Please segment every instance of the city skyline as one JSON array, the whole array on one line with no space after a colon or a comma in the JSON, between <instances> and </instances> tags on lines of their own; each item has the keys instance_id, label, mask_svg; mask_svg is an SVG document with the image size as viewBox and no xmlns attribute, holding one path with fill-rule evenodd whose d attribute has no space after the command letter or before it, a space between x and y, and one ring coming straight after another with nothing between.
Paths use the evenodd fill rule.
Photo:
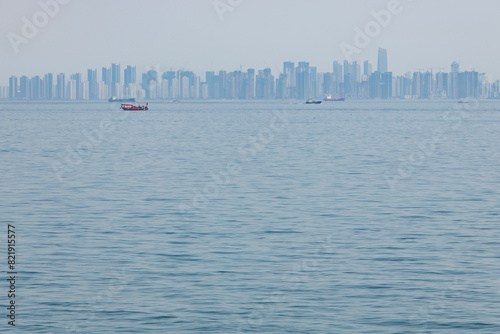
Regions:
<instances>
[{"instance_id":1,"label":"city skyline","mask_svg":"<svg viewBox=\"0 0 500 334\"><path fill-rule=\"evenodd\" d=\"M42 76L10 76L8 87L0 87L0 98L23 100L103 100L111 98L168 99L301 99L309 97L317 98L329 94L335 97L343 97L351 99L384 99L399 98L410 99L447 98L454 99L471 97L476 98L500 98L499 90L500 82L491 80L486 73L482 73L472 70L460 71L460 64L452 61L449 71L442 71L435 72L431 69L426 71L408 72L403 75L396 75L390 69L387 49L379 48L376 71L369 61L360 62L354 61L333 61L331 72L319 72L316 66L306 61L295 62L285 61L281 72L273 74L270 68L260 69L206 71L204 76L188 70L176 70L164 71L159 68L149 70L138 74L136 66L128 65L122 69L122 65L115 63L108 67L102 67L99 73L97 69L88 69L86 78L80 73L47 73Z\"/></svg>"},{"instance_id":2,"label":"city skyline","mask_svg":"<svg viewBox=\"0 0 500 334\"><path fill-rule=\"evenodd\" d=\"M459 61L465 69L476 65L477 71L491 74L496 79L500 78L500 47L490 41L496 40L496 31L488 24L495 19L496 1L486 0L478 4L462 0L455 1L452 5L428 0L410 1L379 0L348 2L316 0L308 1L290 0L262 1L228 0L144 1L140 4L127 0L116 2L53 0L27 0L22 2L3 1L4 14L0 31L3 37L0 41L4 66L0 66L0 85L7 85L8 77L13 73L20 75L42 75L47 72L82 73L89 68L98 68L106 63L136 64L140 70L160 64L167 65L173 69L189 69L198 73L220 69L231 70L243 68L271 68L274 74L281 71L281 62L287 59L306 60L316 65L319 72L330 71L332 59L362 62L367 59L377 68L378 47L391 50L391 70L396 74L434 67L448 69L450 61ZM138 21L131 25L128 17Z\"/></svg>"}]
</instances>

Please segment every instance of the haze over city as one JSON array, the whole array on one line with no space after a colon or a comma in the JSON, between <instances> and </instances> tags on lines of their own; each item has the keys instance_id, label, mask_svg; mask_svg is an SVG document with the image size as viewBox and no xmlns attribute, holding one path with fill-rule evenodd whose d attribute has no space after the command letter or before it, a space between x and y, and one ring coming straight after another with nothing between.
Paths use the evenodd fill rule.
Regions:
<instances>
[{"instance_id":1,"label":"haze over city","mask_svg":"<svg viewBox=\"0 0 500 334\"><path fill-rule=\"evenodd\" d=\"M42 20L37 32L26 38L23 34L23 27L54 1L49 0L16 2L1 0L2 11L0 47L4 64L0 69L0 85L7 85L10 75L42 75L48 72L84 72L89 68L100 68L111 63L136 64L139 72L155 66L162 71L184 69L202 74L206 71L271 68L275 74L280 73L284 61L309 61L322 72L332 71L332 62L345 60L346 56L341 47L343 43L355 46L356 28L363 30L376 20L374 15L392 6L397 9L379 28L350 59L361 62L367 60L376 65L378 47L389 49L389 70L396 74L429 69L449 71L451 61L459 61L462 70L474 70L490 74L497 80L500 76L499 63L500 47L494 42L498 31L490 22L496 22L497 1L487 0L478 3L462 0L450 2L425 0L417 1L343 1L253 0L229 1L223 0L145 1L139 2L127 0L116 2L61 0L45 23L42 16L36 17ZM13 34L26 40L13 46Z\"/></svg>"},{"instance_id":2,"label":"haze over city","mask_svg":"<svg viewBox=\"0 0 500 334\"><path fill-rule=\"evenodd\" d=\"M257 333L261 334L316 333L500 333L500 254L500 130L500 55L497 0L0 0L0 214L3 231L3 272L0 333Z\"/></svg>"}]
</instances>

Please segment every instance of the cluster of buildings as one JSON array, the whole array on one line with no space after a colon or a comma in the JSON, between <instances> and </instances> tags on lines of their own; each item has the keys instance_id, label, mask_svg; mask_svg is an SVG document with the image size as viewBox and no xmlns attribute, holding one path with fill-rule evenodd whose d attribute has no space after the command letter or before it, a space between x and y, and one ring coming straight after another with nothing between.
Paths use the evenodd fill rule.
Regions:
<instances>
[{"instance_id":1,"label":"cluster of buildings","mask_svg":"<svg viewBox=\"0 0 500 334\"><path fill-rule=\"evenodd\" d=\"M335 97L344 97L350 99L425 99L448 98L453 99L468 98L500 98L500 81L490 82L485 74L474 71L461 72L457 62L452 63L450 72L419 71L395 77L388 69L387 50L379 48L377 67L375 71L368 60L361 64L355 61L333 62L332 72L321 73L307 62L284 62L282 73L274 77L269 68L261 70L206 72L204 81L193 72L184 70L160 72L152 70L143 73L139 83L135 66L128 66L122 70L120 64L114 64L110 67L103 67L99 74L96 69L88 69L86 78L79 73L68 75L61 73L56 75L49 73L42 76L10 76L8 87L0 87L0 98L23 100L103 100L111 98L166 99L292 99L323 98L327 93Z\"/></svg>"}]
</instances>

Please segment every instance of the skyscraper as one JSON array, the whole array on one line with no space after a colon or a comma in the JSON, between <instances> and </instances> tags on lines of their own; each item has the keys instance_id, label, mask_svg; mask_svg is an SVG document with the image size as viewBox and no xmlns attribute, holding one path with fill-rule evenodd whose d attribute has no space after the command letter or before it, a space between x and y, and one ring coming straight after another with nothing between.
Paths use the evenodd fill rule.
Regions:
<instances>
[{"instance_id":1,"label":"skyscraper","mask_svg":"<svg viewBox=\"0 0 500 334\"><path fill-rule=\"evenodd\" d=\"M450 92L449 97L455 99L459 98L459 63L454 61L451 65L450 84Z\"/></svg>"},{"instance_id":2,"label":"skyscraper","mask_svg":"<svg viewBox=\"0 0 500 334\"><path fill-rule=\"evenodd\" d=\"M390 99L392 96L392 72L386 72L381 74L381 95L380 97L384 99Z\"/></svg>"},{"instance_id":3,"label":"skyscraper","mask_svg":"<svg viewBox=\"0 0 500 334\"><path fill-rule=\"evenodd\" d=\"M249 69L247 70L248 76L248 86L247 98L252 99L255 97L255 70L253 69Z\"/></svg>"},{"instance_id":4,"label":"skyscraper","mask_svg":"<svg viewBox=\"0 0 500 334\"><path fill-rule=\"evenodd\" d=\"M82 100L83 98L83 94L81 74L80 73L76 73L69 76L72 81L71 85L72 91L72 95L71 97L78 100Z\"/></svg>"},{"instance_id":5,"label":"skyscraper","mask_svg":"<svg viewBox=\"0 0 500 334\"><path fill-rule=\"evenodd\" d=\"M388 65L387 54L387 50L382 48L379 48L378 51L378 65L377 70L381 73L389 72L388 71Z\"/></svg>"},{"instance_id":6,"label":"skyscraper","mask_svg":"<svg viewBox=\"0 0 500 334\"><path fill-rule=\"evenodd\" d=\"M65 73L61 73L57 75L56 95L56 98L59 100L65 99L66 98L65 94L66 90Z\"/></svg>"},{"instance_id":7,"label":"skyscraper","mask_svg":"<svg viewBox=\"0 0 500 334\"><path fill-rule=\"evenodd\" d=\"M296 78L295 71L295 66L294 62L288 61L283 63L283 73L286 77L284 78L285 82L284 89L284 97L287 98L291 97L295 97Z\"/></svg>"},{"instance_id":8,"label":"skyscraper","mask_svg":"<svg viewBox=\"0 0 500 334\"><path fill-rule=\"evenodd\" d=\"M145 98L156 98L156 91L152 91L157 88L158 82L158 72L152 69L142 75L142 87L144 90L146 94Z\"/></svg>"},{"instance_id":9,"label":"skyscraper","mask_svg":"<svg viewBox=\"0 0 500 334\"><path fill-rule=\"evenodd\" d=\"M26 76L21 76L19 86L19 90L18 97L21 98L30 98L31 86L31 79Z\"/></svg>"},{"instance_id":10,"label":"skyscraper","mask_svg":"<svg viewBox=\"0 0 500 334\"><path fill-rule=\"evenodd\" d=\"M111 68L107 67L103 67L102 70L102 81L103 81L105 85L109 85L110 86L112 81L111 70Z\"/></svg>"},{"instance_id":11,"label":"skyscraper","mask_svg":"<svg viewBox=\"0 0 500 334\"><path fill-rule=\"evenodd\" d=\"M134 83L136 83L136 66L127 66L127 67L124 71L124 87L127 88L128 88L129 84Z\"/></svg>"},{"instance_id":12,"label":"skyscraper","mask_svg":"<svg viewBox=\"0 0 500 334\"><path fill-rule=\"evenodd\" d=\"M31 99L36 100L40 99L43 97L42 82L42 78L41 80L40 76L36 76L31 79Z\"/></svg>"},{"instance_id":13,"label":"skyscraper","mask_svg":"<svg viewBox=\"0 0 500 334\"><path fill-rule=\"evenodd\" d=\"M45 74L43 82L44 94L44 98L47 100L51 100L53 97L53 74L51 73L47 73L49 74Z\"/></svg>"},{"instance_id":14,"label":"skyscraper","mask_svg":"<svg viewBox=\"0 0 500 334\"><path fill-rule=\"evenodd\" d=\"M338 61L334 61L333 64L333 91L332 93L336 95L338 97L343 97L344 95L342 87L343 79L343 66Z\"/></svg>"},{"instance_id":15,"label":"skyscraper","mask_svg":"<svg viewBox=\"0 0 500 334\"><path fill-rule=\"evenodd\" d=\"M97 77L97 70L88 69L88 73L89 93L89 98L90 100L94 100L98 98L98 94Z\"/></svg>"},{"instance_id":16,"label":"skyscraper","mask_svg":"<svg viewBox=\"0 0 500 334\"><path fill-rule=\"evenodd\" d=\"M121 68L119 64L112 64L111 72L112 77L111 82L111 86L112 96L116 96L118 95L117 88L117 83L118 85L121 81Z\"/></svg>"},{"instance_id":17,"label":"skyscraper","mask_svg":"<svg viewBox=\"0 0 500 334\"><path fill-rule=\"evenodd\" d=\"M15 76L11 76L9 79L9 98L12 99L16 98L17 97L18 85L18 78Z\"/></svg>"},{"instance_id":18,"label":"skyscraper","mask_svg":"<svg viewBox=\"0 0 500 334\"><path fill-rule=\"evenodd\" d=\"M372 71L372 65L368 62L370 61L365 61L364 64L364 70L363 74L368 77L371 75Z\"/></svg>"},{"instance_id":19,"label":"skyscraper","mask_svg":"<svg viewBox=\"0 0 500 334\"><path fill-rule=\"evenodd\" d=\"M302 99L310 97L311 89L310 79L310 74L309 63L307 62L300 62L299 61L298 66L296 73L296 77L298 96L296 96L300 99Z\"/></svg>"}]
</instances>

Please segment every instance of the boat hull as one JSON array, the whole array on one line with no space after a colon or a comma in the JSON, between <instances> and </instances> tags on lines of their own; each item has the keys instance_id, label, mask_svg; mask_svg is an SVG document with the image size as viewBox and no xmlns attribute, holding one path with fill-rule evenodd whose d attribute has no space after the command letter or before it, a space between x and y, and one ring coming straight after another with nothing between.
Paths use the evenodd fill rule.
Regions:
<instances>
[{"instance_id":1,"label":"boat hull","mask_svg":"<svg viewBox=\"0 0 500 334\"><path fill-rule=\"evenodd\" d=\"M148 104L144 105L136 105L126 104L122 104L120 108L121 109L127 111L136 111L149 110L148 108Z\"/></svg>"}]
</instances>

